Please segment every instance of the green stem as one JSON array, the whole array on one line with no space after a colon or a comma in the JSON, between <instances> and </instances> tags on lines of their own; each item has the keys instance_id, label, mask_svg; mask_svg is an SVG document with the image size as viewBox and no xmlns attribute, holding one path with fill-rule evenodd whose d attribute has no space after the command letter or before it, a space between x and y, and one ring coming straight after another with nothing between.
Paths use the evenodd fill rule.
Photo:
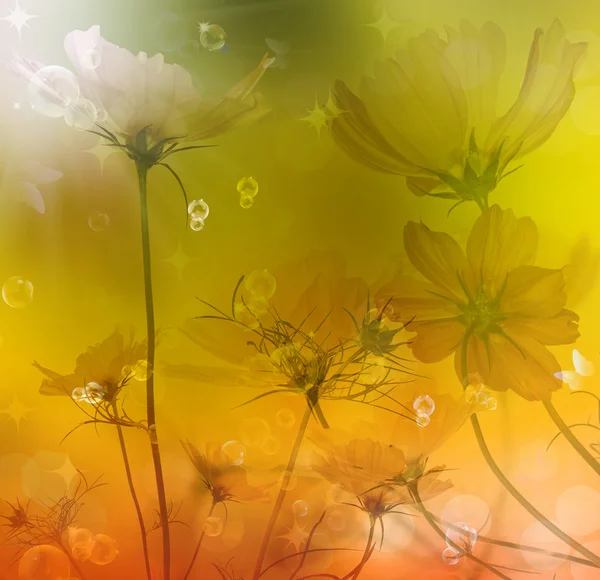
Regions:
<instances>
[{"instance_id":1,"label":"green stem","mask_svg":"<svg viewBox=\"0 0 600 580\"><path fill-rule=\"evenodd\" d=\"M469 551L464 550L446 536L446 535L439 527L432 516L424 506L418 492L418 484L411 484L409 487L411 493L415 501L415 505L435 532L454 550L458 553L463 555L472 561L478 564L491 572L498 577L504 580L512 580L507 576L498 570L492 565L471 554Z\"/></svg>"},{"instance_id":2,"label":"green stem","mask_svg":"<svg viewBox=\"0 0 600 580\"><path fill-rule=\"evenodd\" d=\"M488 447L481 429L480 423L476 414L471 414L471 422L475 436L481 452L490 469L502 485L523 508L548 530L572 548L587 558L595 564L600 566L600 558L568 535L555 525L531 504L514 486L504 474L494 459ZM463 341L461 353L462 376L463 388L468 385L467 355L468 337Z\"/></svg>"},{"instance_id":3,"label":"green stem","mask_svg":"<svg viewBox=\"0 0 600 580\"><path fill-rule=\"evenodd\" d=\"M257 580L261 577L262 568L272 534L286 495L298 455L312 412L310 405L307 404L306 409L293 446L279 491L266 529L263 538L252 578L252 580Z\"/></svg>"},{"instance_id":4,"label":"green stem","mask_svg":"<svg viewBox=\"0 0 600 580\"><path fill-rule=\"evenodd\" d=\"M549 399L543 401L543 404L550 417L563 435L573 448L590 467L595 471L597 475L600 475L600 464L593 456L585 446L581 443L561 417Z\"/></svg>"},{"instance_id":5,"label":"green stem","mask_svg":"<svg viewBox=\"0 0 600 580\"><path fill-rule=\"evenodd\" d=\"M156 419L154 381L155 344L155 331L151 265L150 241L149 228L147 194L147 178L149 167L142 162L136 163L138 174L140 196L142 240L147 331L148 351L148 375L146 383L147 401L147 417L153 462L156 482L159 507L159 514L163 543L163 580L170 580L170 536L168 512L163 471L156 427Z\"/></svg>"},{"instance_id":6,"label":"green stem","mask_svg":"<svg viewBox=\"0 0 600 580\"><path fill-rule=\"evenodd\" d=\"M184 576L184 580L187 580L192 571L201 548L205 534L204 525L202 532L197 544L193 555L190 563L186 572ZM218 502L213 499L211 507L205 519L207 519L211 517Z\"/></svg>"},{"instance_id":7,"label":"green stem","mask_svg":"<svg viewBox=\"0 0 600 580\"><path fill-rule=\"evenodd\" d=\"M127 479L131 495L134 505L140 529L147 579L152 580L151 569L148 548L147 537L147 533L140 504L135 489L129 460L122 427L118 421L119 415L116 401L112 404L114 415L117 420L116 426Z\"/></svg>"}]
</instances>

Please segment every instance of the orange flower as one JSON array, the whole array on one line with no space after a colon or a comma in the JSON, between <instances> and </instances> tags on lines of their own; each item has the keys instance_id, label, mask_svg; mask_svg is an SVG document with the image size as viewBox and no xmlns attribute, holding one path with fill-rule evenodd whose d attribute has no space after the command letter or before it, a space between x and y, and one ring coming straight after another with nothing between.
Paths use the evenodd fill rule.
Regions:
<instances>
[{"instance_id":1,"label":"orange flower","mask_svg":"<svg viewBox=\"0 0 600 580\"><path fill-rule=\"evenodd\" d=\"M384 302L391 298L395 318L413 320L408 329L417 333L410 346L416 358L427 363L439 362L454 353L457 374L464 383L468 373L479 373L484 383L496 391L511 389L528 400L543 400L562 385L554 376L561 368L546 346L573 343L578 337L577 314L565 308L566 298L562 271L533 266L538 236L536 226L530 218L516 218L512 211L494 206L482 213L474 225L467 243L466 255L450 235L432 231L423 224L409 222L404 231L404 243L410 261L428 282L397 281L382 290L379 299Z\"/></svg>"}]
</instances>

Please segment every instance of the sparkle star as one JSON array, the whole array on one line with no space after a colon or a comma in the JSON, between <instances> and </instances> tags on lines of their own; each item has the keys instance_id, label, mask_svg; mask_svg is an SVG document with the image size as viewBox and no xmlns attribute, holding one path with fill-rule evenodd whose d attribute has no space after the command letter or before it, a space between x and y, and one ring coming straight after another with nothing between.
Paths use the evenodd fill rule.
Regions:
<instances>
[{"instance_id":1,"label":"sparkle star","mask_svg":"<svg viewBox=\"0 0 600 580\"><path fill-rule=\"evenodd\" d=\"M333 118L340 116L344 111L338 107L335 101L333 94L330 89L327 102L325 107L329 112Z\"/></svg>"},{"instance_id":2,"label":"sparkle star","mask_svg":"<svg viewBox=\"0 0 600 580\"><path fill-rule=\"evenodd\" d=\"M25 418L27 414L32 410L27 407L15 396L12 401L5 409L0 411L0 414L8 415L10 419L14 420L17 428L17 432L19 432L21 420Z\"/></svg>"},{"instance_id":3,"label":"sparkle star","mask_svg":"<svg viewBox=\"0 0 600 580\"><path fill-rule=\"evenodd\" d=\"M380 32L383 38L384 42L386 42L388 36L391 31L399 26L399 23L391 19L388 14L387 8L384 6L380 19L376 22L367 24L367 26L375 28Z\"/></svg>"},{"instance_id":4,"label":"sparkle star","mask_svg":"<svg viewBox=\"0 0 600 580\"><path fill-rule=\"evenodd\" d=\"M292 528L288 528L288 533L278 537L288 540L288 546L295 546L296 551L300 551L303 543L308 539L309 533L306 532L304 527L299 526L295 520Z\"/></svg>"},{"instance_id":5,"label":"sparkle star","mask_svg":"<svg viewBox=\"0 0 600 580\"><path fill-rule=\"evenodd\" d=\"M321 129L325 126L327 126L329 120L333 117L328 114L326 110L319 105L318 101L315 101L315 107L311 110L306 111L310 114L300 119L308 123L316 130L318 135L320 136Z\"/></svg>"},{"instance_id":6,"label":"sparkle star","mask_svg":"<svg viewBox=\"0 0 600 580\"><path fill-rule=\"evenodd\" d=\"M174 265L178 272L180 278L188 264L194 260L183 250L180 242L174 254L169 257L166 261L167 261Z\"/></svg>"},{"instance_id":7,"label":"sparkle star","mask_svg":"<svg viewBox=\"0 0 600 580\"><path fill-rule=\"evenodd\" d=\"M65 482L67 489L69 488L73 479L80 474L72 463L69 457L67 456L63 465L59 468L52 471L52 473L58 474Z\"/></svg>"},{"instance_id":8,"label":"sparkle star","mask_svg":"<svg viewBox=\"0 0 600 580\"><path fill-rule=\"evenodd\" d=\"M16 0L14 9L9 11L10 12L8 16L1 18L4 20L8 21L12 27L16 28L20 39L23 27L28 26L28 21L39 16L29 14L19 5L19 1Z\"/></svg>"}]
</instances>

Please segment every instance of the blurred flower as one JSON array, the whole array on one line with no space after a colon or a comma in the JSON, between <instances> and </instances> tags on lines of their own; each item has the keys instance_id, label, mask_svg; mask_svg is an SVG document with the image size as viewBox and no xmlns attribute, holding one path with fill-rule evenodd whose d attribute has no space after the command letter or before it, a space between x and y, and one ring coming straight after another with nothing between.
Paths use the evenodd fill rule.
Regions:
<instances>
[{"instance_id":1,"label":"blurred flower","mask_svg":"<svg viewBox=\"0 0 600 580\"><path fill-rule=\"evenodd\" d=\"M204 453L202 453L189 441L182 442L182 446L199 475L203 486L211 493L214 504L223 503L229 501L245 502L268 501L268 495L264 489L248 485L246 469L241 465L233 465L230 459L222 452L222 446L215 443L206 443Z\"/></svg>"},{"instance_id":2,"label":"blurred flower","mask_svg":"<svg viewBox=\"0 0 600 580\"><path fill-rule=\"evenodd\" d=\"M459 202L474 201L482 208L487 207L489 194L507 174L510 162L536 149L548 139L569 108L575 92L573 77L575 66L586 50L585 43L573 44L567 41L561 24L555 20L548 31L536 30L520 92L515 102L503 116L497 117L495 112L499 81L504 67L506 47L505 36L498 26L488 22L479 30L464 20L458 30L448 28L445 40L431 30L409 41L407 50L397 52L396 57L376 65L373 78L363 79L359 98L340 80L335 85L336 105L345 112L331 121L332 134L341 148L358 161L377 171L405 176L409 187L414 194L453 199Z\"/></svg>"},{"instance_id":3,"label":"blurred flower","mask_svg":"<svg viewBox=\"0 0 600 580\"><path fill-rule=\"evenodd\" d=\"M511 210L503 210L495 205L483 212L474 225L467 243L466 256L456 241L448 234L432 231L422 223L409 222L404 231L405 249L412 264L429 282L402 280L394 282L382 290L379 298L382 303L391 299L395 318L411 321L407 328L417 333L410 346L416 358L427 363L439 362L454 352L456 371L462 382L469 373L479 373L484 384L497 391L513 390L527 400L543 400L562 385L553 375L561 369L546 345L572 344L578 337L577 314L564 308L566 298L563 271L533 266L538 236L536 226L530 218L516 218Z\"/></svg>"},{"instance_id":4,"label":"blurred flower","mask_svg":"<svg viewBox=\"0 0 600 580\"><path fill-rule=\"evenodd\" d=\"M29 159L6 168L5 177L2 184L3 187L8 189L10 194L16 200L24 203L39 213L44 214L46 209L44 200L38 186L51 184L57 181L63 176L62 172L43 166L35 160Z\"/></svg>"}]
</instances>

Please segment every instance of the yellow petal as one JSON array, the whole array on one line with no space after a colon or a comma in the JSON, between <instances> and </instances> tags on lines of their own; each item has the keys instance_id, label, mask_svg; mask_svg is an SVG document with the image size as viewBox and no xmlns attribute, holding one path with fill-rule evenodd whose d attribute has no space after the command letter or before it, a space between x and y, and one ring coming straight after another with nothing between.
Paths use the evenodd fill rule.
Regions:
<instances>
[{"instance_id":1,"label":"yellow petal","mask_svg":"<svg viewBox=\"0 0 600 580\"><path fill-rule=\"evenodd\" d=\"M420 361L426 363L432 363L441 361L451 355L461 344L465 334L465 326L457 321L433 321L429 322L409 324L407 329L417 333L410 343L410 347L415 357Z\"/></svg>"},{"instance_id":2,"label":"yellow petal","mask_svg":"<svg viewBox=\"0 0 600 580\"><path fill-rule=\"evenodd\" d=\"M570 344L575 342L579 336L578 323L579 317L572 311L565 309L558 314L549 318L516 318L505 321L502 325L503 329L511 336L530 336L545 345L555 345Z\"/></svg>"}]
</instances>

